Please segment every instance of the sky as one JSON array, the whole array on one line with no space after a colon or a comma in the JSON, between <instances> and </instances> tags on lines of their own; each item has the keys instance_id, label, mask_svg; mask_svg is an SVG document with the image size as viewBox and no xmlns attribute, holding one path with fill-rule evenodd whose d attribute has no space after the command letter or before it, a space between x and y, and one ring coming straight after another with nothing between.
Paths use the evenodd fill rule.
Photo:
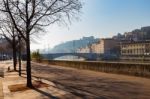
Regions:
<instances>
[{"instance_id":1,"label":"sky","mask_svg":"<svg viewBox=\"0 0 150 99\"><path fill-rule=\"evenodd\" d=\"M81 12L79 15L78 14L79 18L78 20L73 20L71 24L66 25L62 25L54 24L50 26L46 27L46 33L42 35L39 36L36 40L36 42L32 42L31 45L31 49L33 50L47 48L53 48L55 45L68 41L82 38L83 36L87 37L88 36L93 36L97 38L103 38L112 37L112 36L117 34L118 33L122 33L131 31L135 29L139 29L144 26L150 26L150 0L82 0L83 4L83 9L82 7Z\"/></svg>"}]
</instances>

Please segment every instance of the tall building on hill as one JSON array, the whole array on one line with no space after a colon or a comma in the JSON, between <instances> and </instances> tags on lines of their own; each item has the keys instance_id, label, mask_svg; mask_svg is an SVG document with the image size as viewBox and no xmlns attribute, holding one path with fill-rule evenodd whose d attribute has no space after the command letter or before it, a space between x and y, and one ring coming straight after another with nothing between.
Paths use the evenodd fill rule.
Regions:
<instances>
[{"instance_id":1,"label":"tall building on hill","mask_svg":"<svg viewBox=\"0 0 150 99\"><path fill-rule=\"evenodd\" d=\"M146 26L148 27L143 27L140 29L136 29L130 32L126 32L123 34L118 33L117 35L113 36L114 39L122 41L120 40L126 40L137 41L150 40L150 26Z\"/></svg>"}]
</instances>

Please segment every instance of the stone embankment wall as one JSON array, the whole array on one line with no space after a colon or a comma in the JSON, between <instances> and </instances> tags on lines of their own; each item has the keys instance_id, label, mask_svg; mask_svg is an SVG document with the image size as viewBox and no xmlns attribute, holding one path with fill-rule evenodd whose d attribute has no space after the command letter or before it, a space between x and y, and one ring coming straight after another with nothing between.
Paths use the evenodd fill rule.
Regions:
<instances>
[{"instance_id":1,"label":"stone embankment wall","mask_svg":"<svg viewBox=\"0 0 150 99\"><path fill-rule=\"evenodd\" d=\"M121 74L130 75L144 77L149 77L150 79L150 63L136 63L120 62L101 62L79 61L65 61L49 60L42 60L39 62L53 65L55 65L69 67L80 69L90 70L109 73Z\"/></svg>"}]
</instances>

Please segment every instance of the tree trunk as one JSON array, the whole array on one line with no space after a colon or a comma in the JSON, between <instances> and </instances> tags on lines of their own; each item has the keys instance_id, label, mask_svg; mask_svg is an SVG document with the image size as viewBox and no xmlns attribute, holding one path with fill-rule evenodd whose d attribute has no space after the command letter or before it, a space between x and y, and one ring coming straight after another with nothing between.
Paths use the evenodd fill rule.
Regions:
<instances>
[{"instance_id":1,"label":"tree trunk","mask_svg":"<svg viewBox=\"0 0 150 99\"><path fill-rule=\"evenodd\" d=\"M13 39L13 45L12 43L13 51L13 61L14 71L16 71L17 58L16 57L16 44L14 36Z\"/></svg>"},{"instance_id":2,"label":"tree trunk","mask_svg":"<svg viewBox=\"0 0 150 99\"><path fill-rule=\"evenodd\" d=\"M19 37L18 36L19 40L19 76L21 76L21 38Z\"/></svg>"},{"instance_id":3,"label":"tree trunk","mask_svg":"<svg viewBox=\"0 0 150 99\"><path fill-rule=\"evenodd\" d=\"M27 87L33 87L32 84L31 71L31 62L30 49L30 36L28 32L26 36L27 36L26 42L26 46L27 58L27 64L26 68L27 76Z\"/></svg>"}]
</instances>

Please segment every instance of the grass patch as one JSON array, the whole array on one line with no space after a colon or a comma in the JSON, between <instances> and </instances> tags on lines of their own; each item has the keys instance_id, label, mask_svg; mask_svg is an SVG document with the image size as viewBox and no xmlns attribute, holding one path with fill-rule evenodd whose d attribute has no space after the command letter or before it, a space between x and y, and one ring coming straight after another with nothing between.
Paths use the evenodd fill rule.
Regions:
<instances>
[{"instance_id":1,"label":"grass patch","mask_svg":"<svg viewBox=\"0 0 150 99\"><path fill-rule=\"evenodd\" d=\"M11 92L24 91L32 89L41 88L45 87L49 87L49 85L40 81L34 81L33 84L33 88L30 88L25 85L27 84L21 84L9 85L8 87Z\"/></svg>"}]
</instances>

